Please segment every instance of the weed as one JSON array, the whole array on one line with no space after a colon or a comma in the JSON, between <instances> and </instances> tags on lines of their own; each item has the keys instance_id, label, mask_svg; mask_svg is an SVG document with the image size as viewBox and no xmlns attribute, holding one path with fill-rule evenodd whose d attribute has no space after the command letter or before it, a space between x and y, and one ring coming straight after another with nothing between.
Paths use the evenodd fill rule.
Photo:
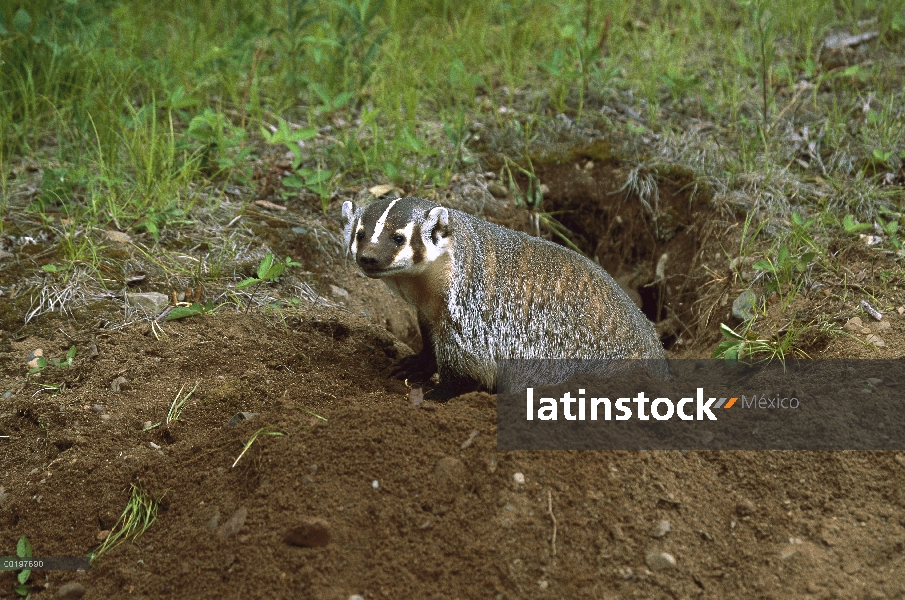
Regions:
<instances>
[{"instance_id":1,"label":"weed","mask_svg":"<svg viewBox=\"0 0 905 600\"><path fill-rule=\"evenodd\" d=\"M244 446L243 449L231 466L234 467L260 436L283 436L287 435L286 433L270 426L265 426L254 432Z\"/></svg>"},{"instance_id":2,"label":"weed","mask_svg":"<svg viewBox=\"0 0 905 600\"><path fill-rule=\"evenodd\" d=\"M43 355L36 358L36 366L28 371L29 374L39 373L51 365L57 369L68 368L72 366L77 350L76 346L74 345L69 348L63 362L53 359L49 363Z\"/></svg>"},{"instance_id":3,"label":"weed","mask_svg":"<svg viewBox=\"0 0 905 600\"><path fill-rule=\"evenodd\" d=\"M16 576L17 585L13 586L16 594L27 599L30 598L30 587L27 583L31 573L31 569L21 569ZM21 536L17 543L16 550L16 557L26 559L33 556L31 544L26 536Z\"/></svg>"},{"instance_id":4,"label":"weed","mask_svg":"<svg viewBox=\"0 0 905 600\"><path fill-rule=\"evenodd\" d=\"M785 359L791 356L806 358L810 358L805 351L795 345L796 341L805 330L792 326L770 339L761 338L749 328L744 334L740 334L721 322L720 331L725 340L721 342L713 353L711 358L722 358L728 361L736 361L747 357L769 362L773 360L778 360L784 363Z\"/></svg>"},{"instance_id":5,"label":"weed","mask_svg":"<svg viewBox=\"0 0 905 600\"><path fill-rule=\"evenodd\" d=\"M198 315L209 315L213 314L226 303L216 306L211 300L205 303L195 302L187 306L178 306L174 308L167 313L165 318L167 321L176 320Z\"/></svg>"},{"instance_id":6,"label":"weed","mask_svg":"<svg viewBox=\"0 0 905 600\"><path fill-rule=\"evenodd\" d=\"M790 289L786 296L789 300L797 289L791 290L794 286L796 276L804 272L817 254L813 252L807 252L794 256L786 245L780 245L775 260L768 258L755 262L752 266L755 270L765 272L770 278L765 289L778 293L782 303L784 290Z\"/></svg>"},{"instance_id":7,"label":"weed","mask_svg":"<svg viewBox=\"0 0 905 600\"><path fill-rule=\"evenodd\" d=\"M262 283L275 280L281 276L287 267L292 267L301 266L301 263L294 261L289 257L286 257L285 262L276 261L273 254L268 253L262 260L257 269L257 277L253 277L247 278L236 285L236 289L242 289L252 286L257 286ZM254 293L254 289L248 300L246 307L246 313L250 306Z\"/></svg>"},{"instance_id":8,"label":"weed","mask_svg":"<svg viewBox=\"0 0 905 600\"><path fill-rule=\"evenodd\" d=\"M129 500L123 512L105 539L98 548L90 552L88 556L92 563L117 545L129 539L138 539L156 520L159 507L159 501L135 484L132 484Z\"/></svg>"},{"instance_id":9,"label":"weed","mask_svg":"<svg viewBox=\"0 0 905 600\"><path fill-rule=\"evenodd\" d=\"M188 400L197 389L201 382L199 379L190 391L180 399L180 396L184 390L185 384L179 390L169 408L166 419L166 424L176 421L178 421L185 407L185 405Z\"/></svg>"}]
</instances>

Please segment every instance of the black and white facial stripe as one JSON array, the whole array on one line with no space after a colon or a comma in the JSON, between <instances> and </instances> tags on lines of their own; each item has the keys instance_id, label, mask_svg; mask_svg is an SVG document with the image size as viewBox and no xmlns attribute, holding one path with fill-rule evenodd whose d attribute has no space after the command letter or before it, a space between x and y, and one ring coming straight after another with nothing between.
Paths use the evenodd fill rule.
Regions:
<instances>
[{"instance_id":1,"label":"black and white facial stripe","mask_svg":"<svg viewBox=\"0 0 905 600\"><path fill-rule=\"evenodd\" d=\"M449 211L445 208L418 198L397 198L377 201L364 207L356 207L348 201L343 204L343 215L346 219L345 236L347 247L365 274L375 277L419 271L423 266L434 261L446 252L450 240Z\"/></svg>"}]
</instances>

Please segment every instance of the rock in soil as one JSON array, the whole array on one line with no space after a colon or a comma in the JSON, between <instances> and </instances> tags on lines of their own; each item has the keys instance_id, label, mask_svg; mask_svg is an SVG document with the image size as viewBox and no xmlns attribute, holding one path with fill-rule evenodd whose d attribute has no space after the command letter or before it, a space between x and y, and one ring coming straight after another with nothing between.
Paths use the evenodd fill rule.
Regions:
<instances>
[{"instance_id":1,"label":"rock in soil","mask_svg":"<svg viewBox=\"0 0 905 600\"><path fill-rule=\"evenodd\" d=\"M331 536L329 523L324 519L313 517L306 517L296 526L288 529L284 537L284 541L289 544L302 547L324 547L329 543Z\"/></svg>"},{"instance_id":2,"label":"rock in soil","mask_svg":"<svg viewBox=\"0 0 905 600\"><path fill-rule=\"evenodd\" d=\"M57 590L56 597L60 599L75 600L82 598L85 592L85 588L81 583L75 582L68 582L62 586Z\"/></svg>"},{"instance_id":3,"label":"rock in soil","mask_svg":"<svg viewBox=\"0 0 905 600\"><path fill-rule=\"evenodd\" d=\"M664 552L650 552L646 554L645 562L652 571L659 571L676 567L676 559L671 554Z\"/></svg>"},{"instance_id":4,"label":"rock in soil","mask_svg":"<svg viewBox=\"0 0 905 600\"><path fill-rule=\"evenodd\" d=\"M671 529L669 521L665 520L661 520L654 526L651 532L651 536L655 538L661 538L665 536Z\"/></svg>"},{"instance_id":5,"label":"rock in soil","mask_svg":"<svg viewBox=\"0 0 905 600\"><path fill-rule=\"evenodd\" d=\"M745 290L733 301L732 308L732 315L736 318L742 321L746 321L750 319L754 316L753 310L756 303L756 295L750 290Z\"/></svg>"},{"instance_id":6,"label":"rock in soil","mask_svg":"<svg viewBox=\"0 0 905 600\"><path fill-rule=\"evenodd\" d=\"M169 304L169 298L164 294L158 292L132 293L127 292L125 295L128 302L131 306L138 308L151 315L156 315L163 311Z\"/></svg>"},{"instance_id":7,"label":"rock in soil","mask_svg":"<svg viewBox=\"0 0 905 600\"><path fill-rule=\"evenodd\" d=\"M756 507L753 502L747 499L744 499L736 505L735 512L740 516L749 516L754 514L756 510Z\"/></svg>"},{"instance_id":8,"label":"rock in soil","mask_svg":"<svg viewBox=\"0 0 905 600\"><path fill-rule=\"evenodd\" d=\"M239 507L227 521L220 526L219 531L220 535L224 537L231 537L237 534L241 530L245 523L248 513L247 509L243 507Z\"/></svg>"},{"instance_id":9,"label":"rock in soil","mask_svg":"<svg viewBox=\"0 0 905 600\"><path fill-rule=\"evenodd\" d=\"M129 386L128 380L124 377L120 376L112 381L110 385L110 389L115 393L119 393L123 390L128 388Z\"/></svg>"}]
</instances>

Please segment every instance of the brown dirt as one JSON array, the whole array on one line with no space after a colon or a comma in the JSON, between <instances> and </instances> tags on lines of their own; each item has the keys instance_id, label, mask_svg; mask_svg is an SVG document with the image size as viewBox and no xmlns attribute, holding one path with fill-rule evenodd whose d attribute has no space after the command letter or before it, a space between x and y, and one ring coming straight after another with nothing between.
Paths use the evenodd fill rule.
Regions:
<instances>
[{"instance_id":1,"label":"brown dirt","mask_svg":"<svg viewBox=\"0 0 905 600\"><path fill-rule=\"evenodd\" d=\"M369 598L905 598L905 454L874 452L505 452L496 450L494 396L476 392L440 405L413 406L404 385L383 375L393 359L408 351L386 329L411 342L411 313L340 260L330 259L319 273L319 291L329 297L331 282L351 294L333 293L339 309L287 309L280 313L228 311L164 324L159 340L147 323L112 330L47 314L17 337L4 333L0 374L0 422L0 444L0 554L12 554L17 537L26 534L38 555L81 555L98 547L98 534L113 527L135 483L161 501L158 519L141 537L113 548L85 572L35 572L31 579L33 597L51 597L68 580L84 583L87 598L347 598L354 594ZM705 205L690 204L679 183L662 182L660 204L673 220L671 236L644 233L651 216L611 192L624 182L625 166L600 163L585 171L585 158L563 165L542 166L538 174L551 188L549 210L578 210L583 196L595 212L562 217L584 247L616 275L628 274L676 356L708 356L718 321L730 322L728 303L746 286L714 259L722 234L706 235ZM790 308L770 300L778 329L785 317L818 312L840 327L866 298L890 316L883 349L863 344L864 334L828 334L809 348L822 356L898 358L905 354L905 319L894 313L904 294L869 274L855 287L805 290ZM59 359L74 342L80 351L73 366L26 377L25 356L36 347ZM163 421L177 391L189 389L200 382L179 421L143 432L142 423ZM661 253L668 252L667 283L647 292ZM676 567L653 571L645 560L651 552L670 552ZM855 273L874 273L866 256L853 252L845 265ZM285 436L261 436L233 468L251 434L268 425ZM0 597L13 597L14 573L0 573ZM660 520L669 520L671 531L659 539L650 534ZM226 424L240 410L258 414L231 427ZM309 244L304 268L317 270L316 255ZM119 393L110 390L118 376L129 382ZM294 243L286 228L272 242Z\"/></svg>"}]
</instances>

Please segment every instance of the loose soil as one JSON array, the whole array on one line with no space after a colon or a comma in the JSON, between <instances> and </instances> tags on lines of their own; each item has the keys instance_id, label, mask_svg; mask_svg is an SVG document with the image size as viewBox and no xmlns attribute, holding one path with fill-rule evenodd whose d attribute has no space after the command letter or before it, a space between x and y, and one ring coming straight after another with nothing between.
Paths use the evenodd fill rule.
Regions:
<instances>
[{"instance_id":1,"label":"loose soil","mask_svg":"<svg viewBox=\"0 0 905 600\"><path fill-rule=\"evenodd\" d=\"M497 451L495 398L488 393L472 393L443 404L414 404L405 385L385 374L394 361L419 346L412 311L337 255L273 220L258 226L279 255L293 253L315 277L313 286L334 305L243 312L235 308L151 327L147 321L114 328L87 309L70 318L49 314L1 340L0 437L0 554L12 554L18 536L27 535L37 556L83 555L97 548L126 506L133 484L160 501L158 519L140 538L118 545L95 561L88 572L36 571L29 580L33 596L51 598L68 581L84 584L86 598L408 598L905 598L905 454L886 452L505 452ZM747 287L722 251L737 247L738 220L718 221L704 198L692 198L681 181L661 180L656 211L618 191L630 167L581 155L562 162L539 165L538 175L549 187L547 209L571 230L578 245L634 291L674 357L709 357L719 321L736 325L729 313L732 300ZM878 279L885 259L853 247L838 254L853 277L804 288L791 306L766 299L779 331L785 321L821 314L836 328L802 346L814 357L902 358L905 347L905 319L895 312L905 294ZM38 347L50 358L62 358L73 343L80 349L73 366L25 376L27 355ZM479 212L496 221L530 230L526 213L502 202ZM858 308L862 298L878 304L891 328L879 330ZM164 422L172 401L197 385L178 421ZM841 324L860 314L870 332L841 333ZM14 573L0 573L0 597L13 598ZM286 435L261 435L237 461L247 441L263 426ZM676 566L658 569L654 553L670 553ZM865 344L868 334L882 335L885 347ZM653 529L665 519L671 531L655 538ZM325 220L322 227L336 235L338 223ZM93 310L122 310L112 301ZM238 412L253 415L230 426ZM161 278L156 291L170 292Z\"/></svg>"}]
</instances>

